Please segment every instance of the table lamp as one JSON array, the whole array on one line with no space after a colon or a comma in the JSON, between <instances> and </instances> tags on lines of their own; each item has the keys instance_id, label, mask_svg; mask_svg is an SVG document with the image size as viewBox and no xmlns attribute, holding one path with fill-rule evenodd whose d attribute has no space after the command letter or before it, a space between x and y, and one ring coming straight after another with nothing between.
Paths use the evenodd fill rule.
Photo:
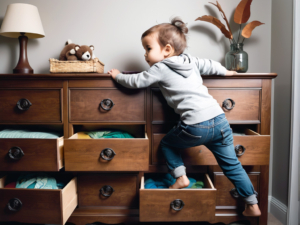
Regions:
<instances>
[{"instance_id":1,"label":"table lamp","mask_svg":"<svg viewBox=\"0 0 300 225\"><path fill-rule=\"evenodd\" d=\"M4 19L1 27L0 34L1 35L6 37L17 38L19 39L20 49L20 53L19 60L17 66L13 69L13 73L20 73L29 74L33 73L33 69L30 67L27 56L27 46L28 38L41 38L45 36L45 35L39 14L37 7L29 4L18 3L8 5Z\"/></svg>"}]
</instances>

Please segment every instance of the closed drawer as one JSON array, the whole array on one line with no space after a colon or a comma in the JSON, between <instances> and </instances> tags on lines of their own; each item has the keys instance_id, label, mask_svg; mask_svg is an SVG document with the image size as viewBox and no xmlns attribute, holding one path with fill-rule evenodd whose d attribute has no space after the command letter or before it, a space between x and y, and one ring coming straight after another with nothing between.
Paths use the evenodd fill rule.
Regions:
<instances>
[{"instance_id":1,"label":"closed drawer","mask_svg":"<svg viewBox=\"0 0 300 225\"><path fill-rule=\"evenodd\" d=\"M209 93L215 98L220 105L224 111L226 116L230 123L241 124L260 124L260 89L209 89ZM160 122L167 121L176 121L180 119L173 109L167 105L167 103L159 89L152 89L152 103L153 107L152 114L152 121ZM232 105L234 101L234 106ZM231 109L229 108L234 107Z\"/></svg>"},{"instance_id":2,"label":"closed drawer","mask_svg":"<svg viewBox=\"0 0 300 225\"><path fill-rule=\"evenodd\" d=\"M234 186L228 178L221 172L214 172L213 174L213 178L215 187L217 190L217 197L216 206L220 209L225 207L218 207L219 206L236 206L237 211L239 209L244 210L244 204L245 204L241 198L237 198L232 196L233 195L229 192L234 188ZM251 181L255 191L259 193L259 185L260 172L250 172L252 173L248 173L248 175Z\"/></svg>"},{"instance_id":3,"label":"closed drawer","mask_svg":"<svg viewBox=\"0 0 300 225\"><path fill-rule=\"evenodd\" d=\"M146 132L143 138L127 138L91 139L78 139L78 135L76 134L65 140L64 155L65 153L65 169L69 171L145 171L149 169L149 142Z\"/></svg>"},{"instance_id":4,"label":"closed drawer","mask_svg":"<svg viewBox=\"0 0 300 225\"><path fill-rule=\"evenodd\" d=\"M78 177L78 186L79 202L79 206L113 206L134 207L138 207L137 200L137 175L131 174L83 174Z\"/></svg>"},{"instance_id":5,"label":"closed drawer","mask_svg":"<svg viewBox=\"0 0 300 225\"><path fill-rule=\"evenodd\" d=\"M0 221L13 221L25 223L43 223L56 224L64 224L68 219L78 204L77 187L77 179L73 178L63 189L57 190L33 189L22 189L4 188L5 181L5 177L0 180L0 208L2 209L0 212ZM8 206L9 202L14 200L18 202L15 209Z\"/></svg>"},{"instance_id":6,"label":"closed drawer","mask_svg":"<svg viewBox=\"0 0 300 225\"><path fill-rule=\"evenodd\" d=\"M63 166L63 145L64 141L63 137L56 139L31 139L10 138L0 139L0 171L59 171Z\"/></svg>"},{"instance_id":7,"label":"closed drawer","mask_svg":"<svg viewBox=\"0 0 300 225\"><path fill-rule=\"evenodd\" d=\"M270 135L261 135L249 129L245 129L244 134L246 135L240 136L233 135L235 149L238 156L238 158L242 165L269 165L270 139ZM186 165L218 165L218 164L214 156L209 149L208 149L203 145L199 146L185 149L181 152L183 160ZM160 142L165 135L166 134L154 133L153 138L152 164L165 164L164 157L160 149ZM241 150L244 150L244 153L242 154Z\"/></svg>"},{"instance_id":8,"label":"closed drawer","mask_svg":"<svg viewBox=\"0 0 300 225\"><path fill-rule=\"evenodd\" d=\"M208 175L205 173L204 180L204 188L200 189L144 189L144 177L142 177L141 185L140 190L140 221L145 222L181 221L212 221L215 215L216 191ZM171 203L179 199L182 201L184 205L181 210L177 211L172 208Z\"/></svg>"},{"instance_id":9,"label":"closed drawer","mask_svg":"<svg viewBox=\"0 0 300 225\"><path fill-rule=\"evenodd\" d=\"M124 122L128 121L135 122L145 122L145 89L133 89L135 90L127 89L70 89L70 121L73 122L83 121L88 122L118 122L116 121Z\"/></svg>"},{"instance_id":10,"label":"closed drawer","mask_svg":"<svg viewBox=\"0 0 300 225\"><path fill-rule=\"evenodd\" d=\"M61 89L37 89L33 90L7 89L0 89L0 99L1 103L0 110L0 122L10 122L29 123L38 122L36 123L45 122L62 122L61 113L62 96Z\"/></svg>"}]
</instances>

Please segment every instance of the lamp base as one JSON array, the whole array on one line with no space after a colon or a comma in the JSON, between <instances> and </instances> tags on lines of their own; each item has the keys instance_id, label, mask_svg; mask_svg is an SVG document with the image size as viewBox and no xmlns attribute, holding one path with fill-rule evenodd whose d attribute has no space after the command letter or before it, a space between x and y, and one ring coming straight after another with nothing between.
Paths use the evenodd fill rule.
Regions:
<instances>
[{"instance_id":1,"label":"lamp base","mask_svg":"<svg viewBox=\"0 0 300 225\"><path fill-rule=\"evenodd\" d=\"M24 35L26 34L25 33L21 33L21 37L20 35L18 39L19 39L20 49L19 61L17 65L13 70L13 73L16 74L22 73L23 74L33 74L33 69L30 67L27 56L27 47L28 37Z\"/></svg>"}]
</instances>

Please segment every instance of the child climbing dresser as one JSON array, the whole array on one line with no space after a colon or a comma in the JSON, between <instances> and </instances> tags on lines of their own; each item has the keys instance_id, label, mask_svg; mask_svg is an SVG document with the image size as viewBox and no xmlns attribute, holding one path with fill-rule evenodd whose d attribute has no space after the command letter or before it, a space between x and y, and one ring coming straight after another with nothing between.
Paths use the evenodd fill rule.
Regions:
<instances>
[{"instance_id":1,"label":"child climbing dresser","mask_svg":"<svg viewBox=\"0 0 300 225\"><path fill-rule=\"evenodd\" d=\"M106 224L134 224L146 222L181 222L206 221L212 223L222 222L226 224L236 221L249 220L251 224L267 225L269 164L270 149L271 83L278 74L251 74L247 73L229 77L211 76L203 76L204 82L212 96L217 100L224 111L233 131L236 154L247 172L257 193L262 216L258 218L248 218L241 215L244 206L230 181L224 176L211 152L204 145L182 150L182 156L189 176L201 179L205 188L197 189L145 189L145 180L152 175L168 172L159 144L164 135L177 124L179 118L167 104L156 85L143 89L127 89L118 84L106 74L44 74L24 75L0 74L0 129L36 129L59 132L62 136L52 139L0 138L0 224L12 221L27 223L68 224L84 225L99 222ZM65 188L59 190L17 189L5 187L8 177L23 172L45 171L58 179L69 178ZM115 129L130 133L135 138L85 139L79 134L86 131L104 130Z\"/></svg>"}]
</instances>

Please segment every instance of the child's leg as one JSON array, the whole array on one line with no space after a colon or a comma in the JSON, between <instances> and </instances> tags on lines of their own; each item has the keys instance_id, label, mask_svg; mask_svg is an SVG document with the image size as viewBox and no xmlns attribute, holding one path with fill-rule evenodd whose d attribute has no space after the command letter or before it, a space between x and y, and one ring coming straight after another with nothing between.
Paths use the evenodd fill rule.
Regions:
<instances>
[{"instance_id":1,"label":"child's leg","mask_svg":"<svg viewBox=\"0 0 300 225\"><path fill-rule=\"evenodd\" d=\"M210 149L214 155L219 165L223 171L225 176L233 183L236 189L239 194L243 199L247 205L244 215L249 216L258 216L261 214L257 204L258 202L254 190L253 186L247 174L243 168L237 157L234 149L232 131L229 125L227 119L226 122L223 122L214 128L214 136L213 141L205 145Z\"/></svg>"}]
</instances>

